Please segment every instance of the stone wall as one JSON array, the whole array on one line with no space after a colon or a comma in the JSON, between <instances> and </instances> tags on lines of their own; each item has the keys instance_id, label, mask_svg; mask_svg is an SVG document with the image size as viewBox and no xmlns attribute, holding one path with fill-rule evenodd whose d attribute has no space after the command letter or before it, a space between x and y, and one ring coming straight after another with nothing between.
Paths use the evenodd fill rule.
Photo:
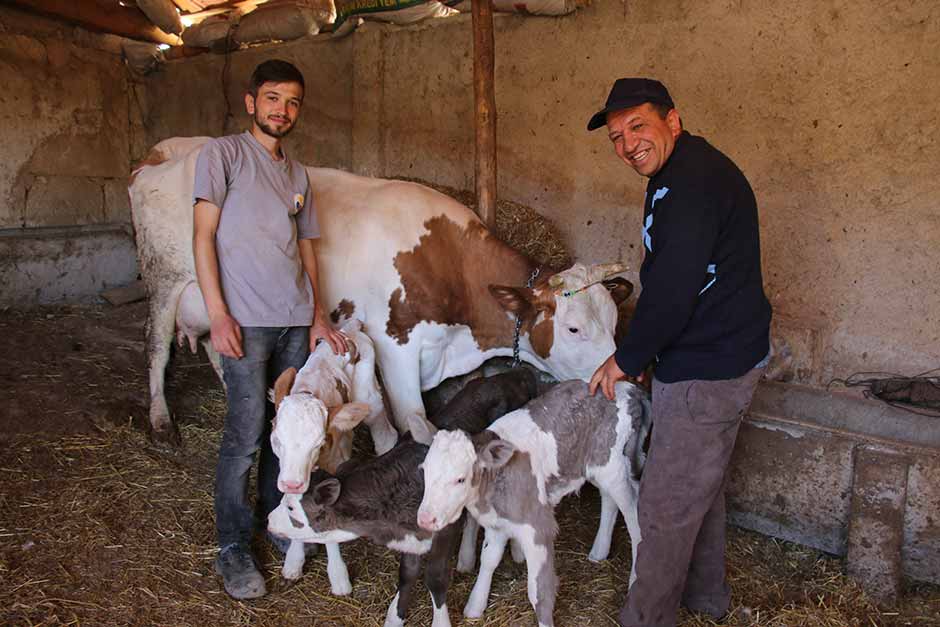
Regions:
<instances>
[{"instance_id":1,"label":"stone wall","mask_svg":"<svg viewBox=\"0 0 940 627\"><path fill-rule=\"evenodd\" d=\"M116 37L102 36L6 8L0 8L0 119L5 154L0 162L0 228L66 226L130 221L126 182L130 162L129 95L127 76Z\"/></svg>"}]
</instances>

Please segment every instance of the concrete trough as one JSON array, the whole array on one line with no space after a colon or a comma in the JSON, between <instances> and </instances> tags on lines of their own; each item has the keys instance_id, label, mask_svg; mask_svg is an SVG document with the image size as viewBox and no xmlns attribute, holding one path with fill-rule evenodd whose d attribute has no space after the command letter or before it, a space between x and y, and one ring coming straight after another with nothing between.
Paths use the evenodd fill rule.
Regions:
<instances>
[{"instance_id":1,"label":"concrete trough","mask_svg":"<svg viewBox=\"0 0 940 627\"><path fill-rule=\"evenodd\" d=\"M916 580L940 584L940 418L919 415L875 401L803 386L766 382L759 386L747 418L740 432L733 459L728 491L730 521L738 526L847 557L847 571L875 598L888 605L894 601L902 574Z\"/></svg>"},{"instance_id":2,"label":"concrete trough","mask_svg":"<svg viewBox=\"0 0 940 627\"><path fill-rule=\"evenodd\" d=\"M138 272L133 234L128 223L69 227L28 228L0 230L0 305L21 307L25 306L71 302L90 302L96 300L101 291L135 281Z\"/></svg>"}]
</instances>

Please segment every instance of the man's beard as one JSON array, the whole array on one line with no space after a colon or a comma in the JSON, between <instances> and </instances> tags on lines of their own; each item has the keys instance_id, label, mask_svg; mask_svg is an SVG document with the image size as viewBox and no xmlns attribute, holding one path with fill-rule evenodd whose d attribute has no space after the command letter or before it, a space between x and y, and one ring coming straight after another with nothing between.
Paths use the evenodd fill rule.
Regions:
<instances>
[{"instance_id":1,"label":"man's beard","mask_svg":"<svg viewBox=\"0 0 940 627\"><path fill-rule=\"evenodd\" d=\"M256 111L254 118L255 124L266 134L274 138L281 139L290 133L293 128L293 123L291 123L285 128L279 131L268 124L265 120L261 119Z\"/></svg>"}]
</instances>

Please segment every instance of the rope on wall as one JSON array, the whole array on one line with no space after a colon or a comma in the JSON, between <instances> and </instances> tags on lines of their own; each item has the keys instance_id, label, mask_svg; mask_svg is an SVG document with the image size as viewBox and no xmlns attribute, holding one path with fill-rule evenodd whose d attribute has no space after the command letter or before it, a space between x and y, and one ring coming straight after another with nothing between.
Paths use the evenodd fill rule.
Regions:
<instances>
[{"instance_id":1,"label":"rope on wall","mask_svg":"<svg viewBox=\"0 0 940 627\"><path fill-rule=\"evenodd\" d=\"M834 385L863 388L863 395L867 398L881 401L891 406L915 414L932 417L940 417L940 367L911 377L886 372L857 372L845 379L833 378L827 386L827 390Z\"/></svg>"}]
</instances>

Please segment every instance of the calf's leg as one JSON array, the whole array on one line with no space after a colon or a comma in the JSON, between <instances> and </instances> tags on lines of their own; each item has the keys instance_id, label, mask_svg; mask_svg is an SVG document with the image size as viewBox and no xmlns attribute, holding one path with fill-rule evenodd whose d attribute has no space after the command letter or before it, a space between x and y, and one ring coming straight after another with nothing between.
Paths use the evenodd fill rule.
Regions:
<instances>
[{"instance_id":1,"label":"calf's leg","mask_svg":"<svg viewBox=\"0 0 940 627\"><path fill-rule=\"evenodd\" d=\"M458 572L465 573L470 573L474 570L476 559L476 547L479 524L472 516L466 515L456 568Z\"/></svg>"},{"instance_id":2,"label":"calf's leg","mask_svg":"<svg viewBox=\"0 0 940 627\"><path fill-rule=\"evenodd\" d=\"M554 541L555 533L551 531L538 531L530 536L520 538L520 543L525 553L527 568L528 597L535 610L539 627L554 627L553 612L557 590L557 580L554 564Z\"/></svg>"},{"instance_id":3,"label":"calf's leg","mask_svg":"<svg viewBox=\"0 0 940 627\"><path fill-rule=\"evenodd\" d=\"M403 627L407 613L412 601L415 583L419 575L422 561L422 556L412 554L402 553L400 557L398 590L387 611L384 627Z\"/></svg>"},{"instance_id":4,"label":"calf's leg","mask_svg":"<svg viewBox=\"0 0 940 627\"><path fill-rule=\"evenodd\" d=\"M425 574L425 583L431 594L434 611L433 614L432 627L451 627L446 600L446 595L450 581L450 558L453 553L461 530L463 518L468 519L473 518L465 513L462 518L435 534L430 551L427 557L427 568Z\"/></svg>"},{"instance_id":5,"label":"calf's leg","mask_svg":"<svg viewBox=\"0 0 940 627\"><path fill-rule=\"evenodd\" d=\"M615 500L604 489L600 489L601 505L601 511L598 529L591 549L588 555L588 559L593 562L599 562L605 560L608 556L610 548L612 535L616 521L617 507Z\"/></svg>"},{"instance_id":6,"label":"calf's leg","mask_svg":"<svg viewBox=\"0 0 940 627\"><path fill-rule=\"evenodd\" d=\"M352 593L352 588L347 569L341 555L338 543L327 543L326 545L328 564L327 572L330 581L332 594L338 596L344 596Z\"/></svg>"},{"instance_id":7,"label":"calf's leg","mask_svg":"<svg viewBox=\"0 0 940 627\"><path fill-rule=\"evenodd\" d=\"M301 578L305 558L303 542L298 540L291 540L282 569L282 575L285 579L294 580Z\"/></svg>"},{"instance_id":8,"label":"calf's leg","mask_svg":"<svg viewBox=\"0 0 940 627\"><path fill-rule=\"evenodd\" d=\"M479 573L464 610L464 616L468 618L480 618L487 605L492 582L492 577L502 558L508 538L507 534L490 528L486 528L483 548L481 552Z\"/></svg>"}]
</instances>

